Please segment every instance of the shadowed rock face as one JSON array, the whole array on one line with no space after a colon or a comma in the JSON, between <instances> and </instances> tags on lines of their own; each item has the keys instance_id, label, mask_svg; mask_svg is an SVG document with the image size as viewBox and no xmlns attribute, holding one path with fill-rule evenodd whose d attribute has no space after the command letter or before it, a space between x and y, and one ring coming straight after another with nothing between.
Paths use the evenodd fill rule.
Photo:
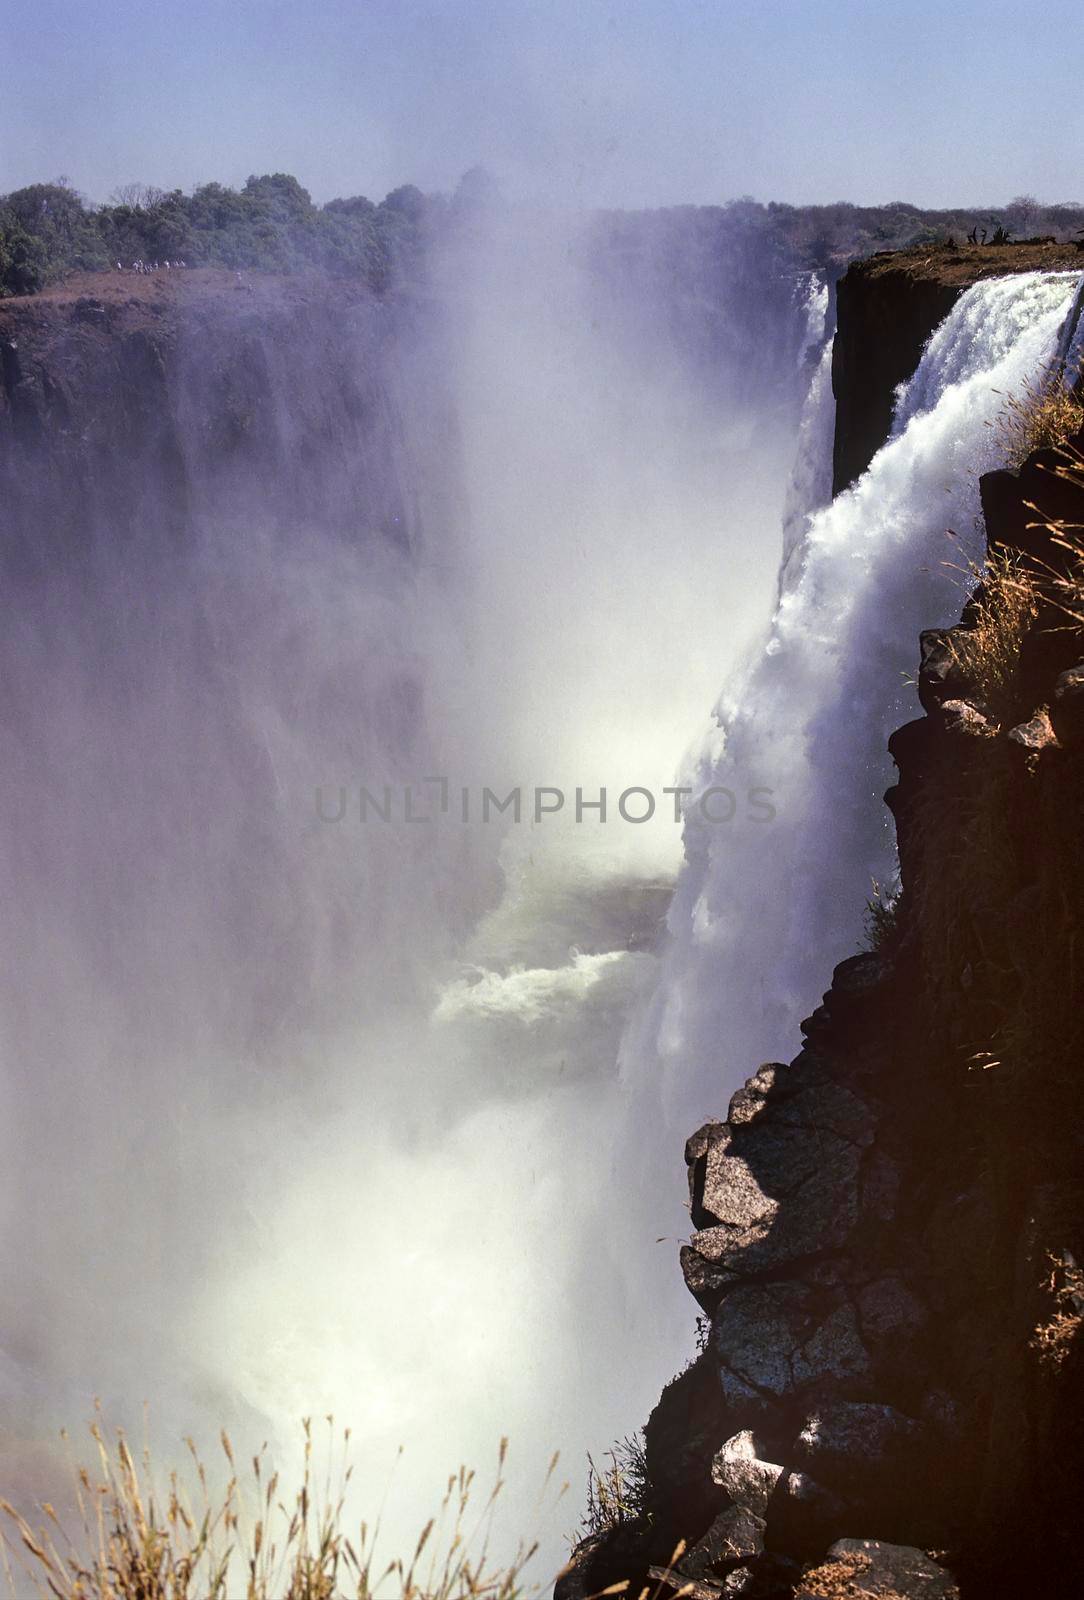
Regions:
<instances>
[{"instance_id":1,"label":"shadowed rock face","mask_svg":"<svg viewBox=\"0 0 1084 1600\"><path fill-rule=\"evenodd\" d=\"M902 1596L928 1600L957 1600L959 1591L946 1572L919 1549L871 1540L842 1539L833 1545L824 1564L805 1574L795 1592L795 1600L829 1600L833 1597L856 1596L882 1597L887 1600Z\"/></svg>"},{"instance_id":2,"label":"shadowed rock face","mask_svg":"<svg viewBox=\"0 0 1084 1600\"><path fill-rule=\"evenodd\" d=\"M833 462L833 495L849 487L865 470L890 435L896 388L914 373L930 333L943 321L965 286L928 280L912 283L904 273L872 276L861 263L852 266L837 286L838 326L832 361L832 383L837 409Z\"/></svg>"},{"instance_id":3,"label":"shadowed rock face","mask_svg":"<svg viewBox=\"0 0 1084 1600\"><path fill-rule=\"evenodd\" d=\"M832 384L837 406L833 461L833 495L847 488L863 473L890 433L897 387L913 375L926 342L965 288L983 279L1026 270L1080 269L1082 257L1072 246L1050 243L977 247L922 247L905 252L883 253L852 264L837 286L838 327L833 351Z\"/></svg>"}]
</instances>

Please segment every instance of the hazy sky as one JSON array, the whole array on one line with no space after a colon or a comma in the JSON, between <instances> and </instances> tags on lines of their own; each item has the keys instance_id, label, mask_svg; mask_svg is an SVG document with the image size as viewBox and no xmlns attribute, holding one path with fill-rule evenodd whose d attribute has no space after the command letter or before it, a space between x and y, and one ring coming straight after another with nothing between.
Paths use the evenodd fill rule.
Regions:
<instances>
[{"instance_id":1,"label":"hazy sky","mask_svg":"<svg viewBox=\"0 0 1084 1600\"><path fill-rule=\"evenodd\" d=\"M94 200L133 180L187 188L206 179L240 182L253 170L294 172L319 200L360 191L377 199L401 181L446 190L476 161L490 166L511 196L614 205L713 202L747 192L761 198L995 204L1027 190L1052 201L1084 198L1079 162L1084 115L1078 82L1081 17L1078 0L1046 0L1041 13L1017 0L510 0L41 0L0 0L0 191L65 173Z\"/></svg>"}]
</instances>

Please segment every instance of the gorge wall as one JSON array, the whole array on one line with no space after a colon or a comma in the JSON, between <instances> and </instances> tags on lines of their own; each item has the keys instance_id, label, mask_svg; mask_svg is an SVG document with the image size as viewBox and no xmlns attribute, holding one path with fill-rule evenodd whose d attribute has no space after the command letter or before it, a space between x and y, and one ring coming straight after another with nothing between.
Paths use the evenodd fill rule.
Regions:
<instances>
[{"instance_id":1,"label":"gorge wall","mask_svg":"<svg viewBox=\"0 0 1084 1600\"><path fill-rule=\"evenodd\" d=\"M822 1003L802 1025L804 1046L792 1062L762 1065L731 1100L727 1116L696 1131L686 1145L692 1234L680 1253L685 1282L703 1311L700 1352L666 1390L646 1424L641 1509L585 1540L558 1586L559 1600L577 1600L618 1582L708 1600L723 1596L1067 1596L1078 1592L1082 1566L1073 1510L1084 1470L1081 1441L1084 1200L1079 1163L1082 1036L1078 955L1084 856L1077 820L1084 781L1084 677L1080 601L1082 566L1071 528L1084 520L1081 458L1039 451L1016 472L987 473L981 487L991 567L956 628L922 634L918 689L922 712L889 742L900 777L886 797L897 827L903 891L891 912L873 918L869 950L838 965ZM840 285L836 363L836 483L848 484L889 434L895 386L912 372L924 342L969 279L956 252L938 262L897 256L854 266ZM1013 270L1012 253L999 252L996 270Z\"/></svg>"}]
</instances>

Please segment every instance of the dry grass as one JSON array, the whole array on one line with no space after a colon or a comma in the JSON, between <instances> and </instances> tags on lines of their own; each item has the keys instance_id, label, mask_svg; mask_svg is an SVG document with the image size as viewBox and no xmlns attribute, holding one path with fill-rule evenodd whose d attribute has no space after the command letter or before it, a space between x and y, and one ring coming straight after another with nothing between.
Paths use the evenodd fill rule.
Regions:
<instances>
[{"instance_id":1,"label":"dry grass","mask_svg":"<svg viewBox=\"0 0 1084 1600\"><path fill-rule=\"evenodd\" d=\"M976 698L1000 726L1008 719L1017 720L1016 680L1023 640L1038 614L1040 601L1033 575L1025 568L1018 554L1001 549L991 552L984 570L971 567L971 575L977 586L971 603L973 625L953 632L949 641L952 657L968 681L975 686Z\"/></svg>"},{"instance_id":2,"label":"dry grass","mask_svg":"<svg viewBox=\"0 0 1084 1600\"><path fill-rule=\"evenodd\" d=\"M906 920L918 935L926 985L951 1047L974 1069L1008 1068L1024 1080L1043 1081L1050 1106L1069 1103L1084 1042L1084 1020L1079 1009L1079 918L1084 896L1084 846L1080 838L1072 773L1061 783L1036 784L1026 805L1002 739L961 737L951 743L917 798L912 822L920 866ZM954 657L997 731L1006 732L1044 709L1025 701L1018 670L1023 642L1033 624L1066 634L1066 659L1072 659L1074 634L1084 656L1084 455L1068 446L1051 472L1080 494L1081 520L1050 522L1036 507L1033 527L1048 532L1051 552L1046 563L998 550L992 554L969 608L973 625L949 636Z\"/></svg>"},{"instance_id":3,"label":"dry grass","mask_svg":"<svg viewBox=\"0 0 1084 1600\"><path fill-rule=\"evenodd\" d=\"M327 1468L316 1481L310 1424L304 1423L304 1475L293 1496L281 1496L279 1480L261 1453L240 1473L228 1435L220 1436L228 1470L226 1489L216 1493L192 1442L187 1480L173 1471L161 1486L146 1452L136 1461L122 1431L109 1440L100 1422L91 1427L97 1453L94 1469L77 1468L76 1526L70 1528L49 1503L40 1506L41 1526L35 1527L7 1501L0 1501L0 1542L11 1593L71 1600L250 1600L513 1600L538 1593L538 1585L525 1585L524 1572L537 1546L521 1547L508 1565L491 1567L488 1546L494 1509L501 1490L506 1445L502 1440L495 1487L473 1516L474 1475L464 1469L450 1479L439 1511L423 1530L410 1557L375 1567L379 1527L362 1524L353 1537L345 1525L345 1497L351 1477L349 1429L337 1439L328 1417Z\"/></svg>"},{"instance_id":4,"label":"dry grass","mask_svg":"<svg viewBox=\"0 0 1084 1600\"><path fill-rule=\"evenodd\" d=\"M873 1600L907 1600L894 1588L887 1588L881 1583L874 1589L869 1586L869 1576L873 1564L867 1556L849 1553L832 1560L803 1575L800 1585L803 1595L816 1596L820 1600Z\"/></svg>"},{"instance_id":5,"label":"dry grass","mask_svg":"<svg viewBox=\"0 0 1084 1600\"><path fill-rule=\"evenodd\" d=\"M1052 470L1052 476L1080 495L1082 521L1049 520L1035 504L1029 504L1029 508L1037 518L1029 527L1046 531L1055 553L1056 565L1052 562L1042 576L1044 595L1064 619L1064 626L1084 635L1084 455L1078 447L1068 445L1059 452L1060 458Z\"/></svg>"},{"instance_id":6,"label":"dry grass","mask_svg":"<svg viewBox=\"0 0 1084 1600\"><path fill-rule=\"evenodd\" d=\"M994 424L1003 442L1006 465L1012 469L1019 468L1031 453L1039 449L1060 449L1084 428L1084 403L1071 385L1059 374L1051 373L1025 384L1022 395L1005 395L1002 410Z\"/></svg>"},{"instance_id":7,"label":"dry grass","mask_svg":"<svg viewBox=\"0 0 1084 1600\"><path fill-rule=\"evenodd\" d=\"M1049 1320L1036 1328L1031 1343L1043 1364L1054 1369L1061 1367L1084 1330L1084 1273L1067 1253L1062 1257L1050 1255L1051 1270L1046 1284L1056 1308Z\"/></svg>"},{"instance_id":8,"label":"dry grass","mask_svg":"<svg viewBox=\"0 0 1084 1600\"><path fill-rule=\"evenodd\" d=\"M645 1515L649 1483L646 1464L645 1445L641 1434L637 1434L616 1443L605 1455L605 1464L600 1468L588 1454L588 1478L586 1507L580 1528L572 1542L636 1521Z\"/></svg>"}]
</instances>

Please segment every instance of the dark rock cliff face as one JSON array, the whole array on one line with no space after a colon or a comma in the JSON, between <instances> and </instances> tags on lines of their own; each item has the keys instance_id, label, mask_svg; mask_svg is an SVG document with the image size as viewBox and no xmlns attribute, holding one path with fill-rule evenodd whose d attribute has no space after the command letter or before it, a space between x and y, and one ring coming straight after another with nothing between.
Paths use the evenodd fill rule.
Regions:
<instances>
[{"instance_id":1,"label":"dark rock cliff face","mask_svg":"<svg viewBox=\"0 0 1084 1600\"><path fill-rule=\"evenodd\" d=\"M1080 256L1071 246L1025 244L993 248L974 247L923 249L879 255L852 265L837 286L838 327L833 352L832 379L837 411L833 464L833 494L843 491L863 473L890 432L896 388L913 375L926 341L964 290L981 279L1012 271L1080 266Z\"/></svg>"},{"instance_id":2,"label":"dark rock cliff face","mask_svg":"<svg viewBox=\"0 0 1084 1600\"><path fill-rule=\"evenodd\" d=\"M900 781L885 797L897 823L904 893L876 949L843 962L804 1029L805 1047L792 1063L763 1065L732 1098L726 1119L703 1126L686 1145L693 1236L680 1254L685 1281L704 1312L702 1351L664 1392L645 1429L646 1492L642 1515L582 1546L558 1587L559 1600L578 1600L618 1581L707 1600L723 1596L1072 1596L1084 1575L1074 1508L1083 1482L1084 1228L1081 924L1084 889L1084 618L1077 618L1084 562L1041 522L1084 523L1084 468L1040 452L1018 473L992 473L981 484L993 565L956 629L922 635L919 692L924 715L891 738ZM851 370L879 315L905 332L876 379L910 362L957 290L952 282L908 300L907 278L882 269L864 300L858 333L846 323L853 302L841 296L842 374ZM850 437L847 473L883 438L870 424L861 444Z\"/></svg>"}]
</instances>

